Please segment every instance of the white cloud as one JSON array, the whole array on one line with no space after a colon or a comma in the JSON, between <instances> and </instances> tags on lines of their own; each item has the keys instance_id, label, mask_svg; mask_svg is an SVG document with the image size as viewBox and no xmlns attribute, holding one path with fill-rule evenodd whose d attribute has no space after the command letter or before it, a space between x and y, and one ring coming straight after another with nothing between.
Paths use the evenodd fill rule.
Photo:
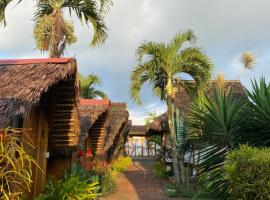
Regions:
<instances>
[{"instance_id":1,"label":"white cloud","mask_svg":"<svg viewBox=\"0 0 270 200\"><path fill-rule=\"evenodd\" d=\"M163 104L155 102L154 102L147 104L130 108L129 111L130 117L132 120L132 124L135 125L143 125L145 124L145 120L147 116L147 113L154 112L155 112L159 115L164 114L162 113L166 112L166 106Z\"/></svg>"},{"instance_id":2,"label":"white cloud","mask_svg":"<svg viewBox=\"0 0 270 200\"><path fill-rule=\"evenodd\" d=\"M70 47L69 46L67 56L77 56L80 71L84 73L94 73L99 75L103 80L103 87L113 101L125 101L129 103L132 117L141 123L147 111L158 109L160 104L158 98L154 98L147 86L142 91L142 97L145 107L137 107L131 102L128 94L129 82L129 74L136 64L134 53L138 45L145 40L164 41L169 41L175 33L181 30L189 29L193 29L198 38L198 45L203 47L205 51L213 61L215 65L215 73L222 71L227 79L237 79L240 69L237 62L242 52L248 50L254 52L257 58L257 65L253 72L246 71L241 75L240 80L250 89L250 79L254 77L257 78L264 74L269 81L270 63L270 45L269 41L270 31L270 16L269 12L270 0L264 0L251 1L243 0L205 0L201 1L195 0L172 0L168 1L160 0L115 0L115 4L106 18L106 22L109 29L109 37L106 44L94 49L89 47L93 32L91 27L82 26L80 22L73 16L75 31L78 37L78 42ZM10 58L15 57L19 58L47 56L41 54L34 49L34 43L32 31L33 25L33 0L25 0L18 6L14 7L15 3L8 7L7 14L8 27L4 28L0 28L0 56ZM157 107L153 106L156 102Z\"/></svg>"}]
</instances>

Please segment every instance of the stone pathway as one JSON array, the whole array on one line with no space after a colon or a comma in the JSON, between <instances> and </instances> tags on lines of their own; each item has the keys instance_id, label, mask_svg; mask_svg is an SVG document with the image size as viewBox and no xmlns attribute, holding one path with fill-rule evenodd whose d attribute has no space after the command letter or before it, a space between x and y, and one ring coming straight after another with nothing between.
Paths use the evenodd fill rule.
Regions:
<instances>
[{"instance_id":1,"label":"stone pathway","mask_svg":"<svg viewBox=\"0 0 270 200\"><path fill-rule=\"evenodd\" d=\"M180 198L167 198L162 188L161 187L161 183L156 179L154 177L150 169L152 168L153 162L152 160L138 160L133 162L133 165L128 168L123 174L121 174L117 181L117 190L105 200L185 200Z\"/></svg>"}]
</instances>

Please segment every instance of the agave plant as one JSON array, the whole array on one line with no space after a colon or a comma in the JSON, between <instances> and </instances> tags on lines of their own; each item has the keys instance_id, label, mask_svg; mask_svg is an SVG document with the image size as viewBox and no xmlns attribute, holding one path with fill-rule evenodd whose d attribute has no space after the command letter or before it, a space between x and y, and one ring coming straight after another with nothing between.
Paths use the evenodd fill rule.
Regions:
<instances>
[{"instance_id":1,"label":"agave plant","mask_svg":"<svg viewBox=\"0 0 270 200\"><path fill-rule=\"evenodd\" d=\"M247 113L248 119L246 125L247 130L244 132L246 132L243 136L246 142L256 146L270 146L270 83L266 84L265 78L261 78L259 82L259 84L255 79L252 83L252 91L250 91L246 90L247 96L249 97Z\"/></svg>"},{"instance_id":2,"label":"agave plant","mask_svg":"<svg viewBox=\"0 0 270 200\"><path fill-rule=\"evenodd\" d=\"M35 161L27 152L24 147L29 146L30 148L34 148L32 145L26 132L22 130L17 130L8 128L6 129L0 130L0 199L6 199L4 200L14 199L18 199L24 194L22 193L26 191L30 192L32 180L32 165L36 165Z\"/></svg>"},{"instance_id":3,"label":"agave plant","mask_svg":"<svg viewBox=\"0 0 270 200\"><path fill-rule=\"evenodd\" d=\"M200 174L205 174L207 177L207 188L219 199L227 199L226 184L223 178L224 173L223 166L225 158L230 151L238 147L242 130L242 125L247 117L243 111L244 105L242 99L238 99L234 98L230 90L227 92L223 90L216 89L212 98L204 97L202 103L197 103L192 105L189 124L191 133L191 141L200 153L198 163L198 170Z\"/></svg>"}]
</instances>

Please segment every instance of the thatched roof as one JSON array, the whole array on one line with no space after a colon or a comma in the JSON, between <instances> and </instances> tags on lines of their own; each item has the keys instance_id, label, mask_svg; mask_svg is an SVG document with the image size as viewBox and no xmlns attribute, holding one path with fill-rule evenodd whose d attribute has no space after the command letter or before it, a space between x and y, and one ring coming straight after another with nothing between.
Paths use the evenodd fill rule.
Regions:
<instances>
[{"instance_id":1,"label":"thatched roof","mask_svg":"<svg viewBox=\"0 0 270 200\"><path fill-rule=\"evenodd\" d=\"M177 88L178 90L176 94L175 99L176 106L182 110L183 112L187 112L189 109L191 98L190 96L183 87L179 86ZM225 84L225 89L229 89L229 87L232 91L234 96L237 98L242 97L245 92L244 93L244 88L240 81L238 80L227 80ZM210 81L210 85L208 90L206 92L207 96L211 98L213 95L214 89L217 85L216 81L214 80L212 81ZM189 81L192 82L194 81Z\"/></svg>"},{"instance_id":2,"label":"thatched roof","mask_svg":"<svg viewBox=\"0 0 270 200\"><path fill-rule=\"evenodd\" d=\"M190 107L191 99L190 95L189 95L183 87L179 86L178 85L177 90L178 90L175 96L175 103L176 105L182 112L187 113ZM150 132L165 132L169 130L168 127L168 116L167 112L165 112L156 120L149 125L148 124L147 131ZM243 96L245 92L243 86L239 80L227 80L225 84L225 89L231 89L234 97L238 98ZM209 89L210 88L206 93L211 99L212 94L213 96L214 89L216 85L216 81L212 81L211 80Z\"/></svg>"},{"instance_id":3,"label":"thatched roof","mask_svg":"<svg viewBox=\"0 0 270 200\"><path fill-rule=\"evenodd\" d=\"M147 132L155 131L158 132L163 131L165 132L169 130L168 127L168 116L167 112L166 112L161 115L149 125L146 128Z\"/></svg>"},{"instance_id":4,"label":"thatched roof","mask_svg":"<svg viewBox=\"0 0 270 200\"><path fill-rule=\"evenodd\" d=\"M13 116L20 114L25 115L31 110L31 108L38 105L40 101L42 94L48 91L49 88L60 81L72 76L76 76L77 72L77 67L75 59L69 58L56 58L52 59L30 59L8 60L0 60L0 127L3 127L7 125ZM75 89L78 91L78 88Z\"/></svg>"},{"instance_id":5,"label":"thatched roof","mask_svg":"<svg viewBox=\"0 0 270 200\"><path fill-rule=\"evenodd\" d=\"M127 107L126 103L112 103L111 106L109 115L109 119L107 131L107 134L105 138L104 145L104 151L107 152L108 150L112 145L116 136L122 132L125 127L126 123L128 122L129 112L127 111Z\"/></svg>"},{"instance_id":6,"label":"thatched roof","mask_svg":"<svg viewBox=\"0 0 270 200\"><path fill-rule=\"evenodd\" d=\"M109 109L110 102L109 100L105 100L87 99L80 99L79 110L80 121L81 131L87 133L89 129L101 115Z\"/></svg>"},{"instance_id":7,"label":"thatched roof","mask_svg":"<svg viewBox=\"0 0 270 200\"><path fill-rule=\"evenodd\" d=\"M130 129L129 134L127 135L132 136L145 136L146 134L146 128L145 126L133 125Z\"/></svg>"}]
</instances>

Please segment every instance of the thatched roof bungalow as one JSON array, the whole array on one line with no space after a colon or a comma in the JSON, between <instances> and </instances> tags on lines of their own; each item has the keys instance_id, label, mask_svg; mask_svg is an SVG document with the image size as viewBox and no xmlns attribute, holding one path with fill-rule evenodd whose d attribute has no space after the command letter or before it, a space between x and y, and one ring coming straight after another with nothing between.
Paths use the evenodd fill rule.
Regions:
<instances>
[{"instance_id":1,"label":"thatched roof bungalow","mask_svg":"<svg viewBox=\"0 0 270 200\"><path fill-rule=\"evenodd\" d=\"M104 150L109 153L108 154L108 161L112 161L113 160L119 156L121 151L123 154L123 150L125 146L125 145L132 122L128 120L129 118L129 113L127 109L127 104L125 103L118 103L114 102L111 106L110 114L110 118L107 137L106 136L105 141Z\"/></svg>"},{"instance_id":2,"label":"thatched roof bungalow","mask_svg":"<svg viewBox=\"0 0 270 200\"><path fill-rule=\"evenodd\" d=\"M36 196L44 189L46 176L51 175L59 175L63 172L65 168L70 166L71 162L71 152L78 146L79 124L77 107L78 99L78 85L76 60L71 58L55 58L51 59L28 59L6 60L0 60L0 128L4 128L8 126L30 130L30 135L35 147L34 151L29 149L29 153L37 160L37 163L43 171L43 173L35 167L33 170L33 183L32 195Z\"/></svg>"},{"instance_id":3,"label":"thatched roof bungalow","mask_svg":"<svg viewBox=\"0 0 270 200\"><path fill-rule=\"evenodd\" d=\"M85 99L81 99L79 109L80 113L81 129L81 147L85 150L90 147L92 151L96 158L99 158L99 160L110 161L113 155L115 155L116 147L119 141L122 137L126 138L129 129L128 114L127 108L125 103L112 103L108 100L99 100Z\"/></svg>"}]
</instances>

